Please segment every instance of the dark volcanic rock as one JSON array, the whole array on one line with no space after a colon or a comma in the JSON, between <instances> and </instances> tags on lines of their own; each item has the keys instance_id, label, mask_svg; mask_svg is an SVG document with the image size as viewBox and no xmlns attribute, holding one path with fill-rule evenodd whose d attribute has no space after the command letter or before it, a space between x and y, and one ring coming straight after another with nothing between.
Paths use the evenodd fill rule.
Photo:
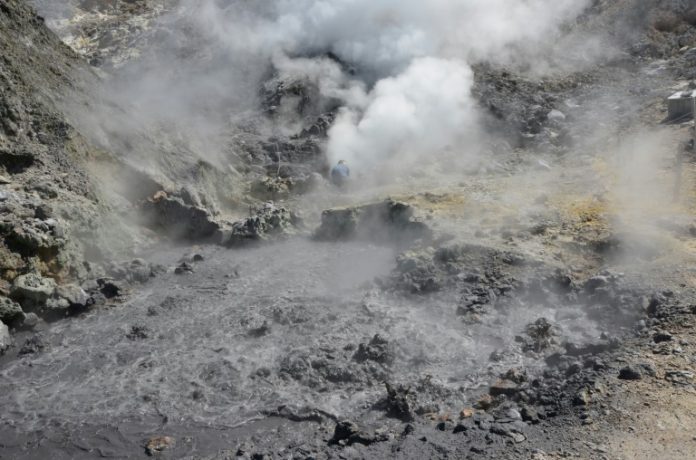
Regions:
<instances>
[{"instance_id":1,"label":"dark volcanic rock","mask_svg":"<svg viewBox=\"0 0 696 460\"><path fill-rule=\"evenodd\" d=\"M212 218L210 214L206 209L186 204L181 198L168 196L163 192L159 192L143 203L142 210L146 223L172 237L193 240L199 240L213 237L220 227Z\"/></svg>"},{"instance_id":2,"label":"dark volcanic rock","mask_svg":"<svg viewBox=\"0 0 696 460\"><path fill-rule=\"evenodd\" d=\"M182 263L178 265L175 269L174 273L178 275L186 274L195 272L194 271L194 269L192 265L186 262L182 262Z\"/></svg>"},{"instance_id":3,"label":"dark volcanic rock","mask_svg":"<svg viewBox=\"0 0 696 460\"><path fill-rule=\"evenodd\" d=\"M289 235L295 233L300 222L298 217L285 208L275 206L273 203L269 202L255 212L255 215L241 221L233 223L230 227L219 230L217 238L220 244L231 247L244 245L249 243L258 242Z\"/></svg>"},{"instance_id":4,"label":"dark volcanic rock","mask_svg":"<svg viewBox=\"0 0 696 460\"><path fill-rule=\"evenodd\" d=\"M20 305L10 299L4 297L0 297L0 321L8 325L9 325L24 318L24 313Z\"/></svg>"},{"instance_id":5,"label":"dark volcanic rock","mask_svg":"<svg viewBox=\"0 0 696 460\"><path fill-rule=\"evenodd\" d=\"M557 343L558 331L546 318L540 318L533 323L526 325L526 336L519 336L515 338L517 342L522 343L522 350L526 352L539 352L548 349Z\"/></svg>"},{"instance_id":6,"label":"dark volcanic rock","mask_svg":"<svg viewBox=\"0 0 696 460\"><path fill-rule=\"evenodd\" d=\"M355 239L368 240L383 243L392 243L396 244L408 242L421 238L429 239L432 235L431 231L424 223L413 220L414 211L409 205L389 199L383 202L371 204L363 206L325 210L322 214L321 225L315 232L314 237L321 241L331 241Z\"/></svg>"},{"instance_id":7,"label":"dark volcanic rock","mask_svg":"<svg viewBox=\"0 0 696 460\"><path fill-rule=\"evenodd\" d=\"M416 406L416 396L409 387L405 387L401 385L395 387L388 383L385 383L387 394L386 405L387 415L406 422L414 421L415 417L414 407Z\"/></svg>"},{"instance_id":8,"label":"dark volcanic rock","mask_svg":"<svg viewBox=\"0 0 696 460\"><path fill-rule=\"evenodd\" d=\"M358 433L359 431L358 425L351 421L346 420L337 423L335 427L333 436L330 441L330 443L337 443L341 441L348 440L352 436Z\"/></svg>"},{"instance_id":9,"label":"dark volcanic rock","mask_svg":"<svg viewBox=\"0 0 696 460\"><path fill-rule=\"evenodd\" d=\"M456 286L461 287L462 296L457 308L457 315L481 314L486 307L496 304L501 298L506 296L519 283L506 271L501 270L501 266L507 267L506 259L511 253L499 251L489 247L472 244L456 244L432 250L427 248L407 251L397 256L397 266L389 278L379 281L384 288L404 290L414 294L425 294Z\"/></svg>"},{"instance_id":10,"label":"dark volcanic rock","mask_svg":"<svg viewBox=\"0 0 696 460\"><path fill-rule=\"evenodd\" d=\"M619 379L626 380L642 380L642 373L640 369L634 366L626 366L619 371Z\"/></svg>"},{"instance_id":11,"label":"dark volcanic rock","mask_svg":"<svg viewBox=\"0 0 696 460\"><path fill-rule=\"evenodd\" d=\"M97 280L99 292L104 295L105 299L110 299L121 296L125 290L122 284L112 279L102 278Z\"/></svg>"},{"instance_id":12,"label":"dark volcanic rock","mask_svg":"<svg viewBox=\"0 0 696 460\"><path fill-rule=\"evenodd\" d=\"M389 436L384 429L380 430L376 430L374 434L365 431L361 431L356 423L347 420L345 421L341 421L336 424L333 437L329 440L329 444L349 445L360 444L368 446L377 442L387 441Z\"/></svg>"},{"instance_id":13,"label":"dark volcanic rock","mask_svg":"<svg viewBox=\"0 0 696 460\"><path fill-rule=\"evenodd\" d=\"M653 335L653 339L655 343L659 343L673 341L673 335L667 332L658 332Z\"/></svg>"},{"instance_id":14,"label":"dark volcanic rock","mask_svg":"<svg viewBox=\"0 0 696 460\"><path fill-rule=\"evenodd\" d=\"M19 355L34 354L39 352L45 349L47 345L42 335L38 334L34 334L33 336L26 340L22 346L19 351Z\"/></svg>"},{"instance_id":15,"label":"dark volcanic rock","mask_svg":"<svg viewBox=\"0 0 696 460\"><path fill-rule=\"evenodd\" d=\"M387 365L391 365L394 360L394 352L388 341L379 335L375 335L368 344L361 343L353 357L353 359L359 362L363 362L368 360Z\"/></svg>"},{"instance_id":16,"label":"dark volcanic rock","mask_svg":"<svg viewBox=\"0 0 696 460\"><path fill-rule=\"evenodd\" d=\"M145 339L149 337L150 331L148 327L140 325L133 325L130 329L126 336L129 340L136 340Z\"/></svg>"}]
</instances>

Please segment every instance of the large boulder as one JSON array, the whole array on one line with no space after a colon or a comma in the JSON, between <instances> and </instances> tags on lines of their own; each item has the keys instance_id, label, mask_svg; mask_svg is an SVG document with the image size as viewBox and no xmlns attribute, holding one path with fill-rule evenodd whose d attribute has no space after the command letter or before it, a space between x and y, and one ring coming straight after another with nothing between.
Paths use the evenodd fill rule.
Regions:
<instances>
[{"instance_id":1,"label":"large boulder","mask_svg":"<svg viewBox=\"0 0 696 460\"><path fill-rule=\"evenodd\" d=\"M71 311L78 311L84 309L89 305L90 299L89 295L79 286L72 284L57 286L54 296L46 301L45 313L52 314L64 315Z\"/></svg>"},{"instance_id":2,"label":"large boulder","mask_svg":"<svg viewBox=\"0 0 696 460\"><path fill-rule=\"evenodd\" d=\"M24 313L20 305L12 300L5 297L0 297L0 321L8 325L13 323L24 318Z\"/></svg>"},{"instance_id":3,"label":"large boulder","mask_svg":"<svg viewBox=\"0 0 696 460\"><path fill-rule=\"evenodd\" d=\"M50 218L46 219L31 218L23 220L11 219L0 221L0 233L6 241L6 244L16 252L24 256L32 256L52 253L56 253L65 246L65 229L56 219Z\"/></svg>"},{"instance_id":4,"label":"large boulder","mask_svg":"<svg viewBox=\"0 0 696 460\"><path fill-rule=\"evenodd\" d=\"M231 247L238 246L254 242L264 241L289 235L295 233L299 224L299 218L295 215L285 208L276 206L270 202L265 204L262 208L257 210L253 216L231 224L228 228L221 229L218 234L218 240L220 244Z\"/></svg>"},{"instance_id":5,"label":"large boulder","mask_svg":"<svg viewBox=\"0 0 696 460\"><path fill-rule=\"evenodd\" d=\"M151 198L145 201L142 208L145 220L148 225L162 231L171 237L190 240L199 240L212 237L220 228L206 209L186 204L182 198L169 196L163 192L159 192Z\"/></svg>"},{"instance_id":6,"label":"large boulder","mask_svg":"<svg viewBox=\"0 0 696 460\"><path fill-rule=\"evenodd\" d=\"M29 301L41 304L52 296L57 285L53 279L43 277L39 274L35 273L29 273L15 278L11 292L11 296L16 299Z\"/></svg>"},{"instance_id":7,"label":"large boulder","mask_svg":"<svg viewBox=\"0 0 696 460\"><path fill-rule=\"evenodd\" d=\"M421 238L428 238L432 237L432 232L424 223L413 220L414 210L407 204L388 199L386 201L356 207L340 208L325 210L322 214L320 227L315 231L314 237L321 241L331 241L356 239L373 241L381 243L400 243L409 242Z\"/></svg>"}]
</instances>

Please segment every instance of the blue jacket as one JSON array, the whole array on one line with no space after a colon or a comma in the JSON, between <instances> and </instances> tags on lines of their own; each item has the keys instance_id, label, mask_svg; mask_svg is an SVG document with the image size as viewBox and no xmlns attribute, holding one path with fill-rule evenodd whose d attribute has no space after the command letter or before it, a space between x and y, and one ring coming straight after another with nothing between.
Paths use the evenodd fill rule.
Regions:
<instances>
[{"instance_id":1,"label":"blue jacket","mask_svg":"<svg viewBox=\"0 0 696 460\"><path fill-rule=\"evenodd\" d=\"M338 164L332 168L331 173L331 178L334 179L341 179L348 178L350 175L350 170L346 164Z\"/></svg>"}]
</instances>

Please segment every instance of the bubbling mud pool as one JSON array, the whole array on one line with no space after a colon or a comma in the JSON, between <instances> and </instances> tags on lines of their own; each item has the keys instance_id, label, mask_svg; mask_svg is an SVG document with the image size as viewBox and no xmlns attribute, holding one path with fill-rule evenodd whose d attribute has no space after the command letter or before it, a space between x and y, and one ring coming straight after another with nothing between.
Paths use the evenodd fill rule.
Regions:
<instances>
[{"instance_id":1,"label":"bubbling mud pool","mask_svg":"<svg viewBox=\"0 0 696 460\"><path fill-rule=\"evenodd\" d=\"M470 403L471 392L490 384L497 374L511 367L536 365L520 353L505 354L494 364L488 358L494 350L515 349L513 337L538 317L559 318L561 309L533 305L508 311L486 324L466 324L456 314L457 291L418 297L390 294L375 287L374 278L388 275L395 265L396 250L362 243L320 243L297 239L266 246L235 251L206 246L199 251L206 260L196 263L194 273L176 276L171 270L140 287L125 303L52 324L42 334L47 345L43 351L6 361L0 369L0 418L6 444L18 432L50 433L62 425L74 433L81 426L127 426L131 436L144 435L156 425L236 427L260 418L282 406L317 409L337 417L374 418L384 416L373 407L384 394L384 381L409 384L432 378L451 390L444 403L460 408ZM378 334L388 343L388 354L357 360L360 344L367 344ZM581 315L569 315L563 332L571 336L581 323L584 336L599 334ZM170 266L176 265L171 249L149 259ZM148 419L149 429L138 430L141 422Z\"/></svg>"}]
</instances>

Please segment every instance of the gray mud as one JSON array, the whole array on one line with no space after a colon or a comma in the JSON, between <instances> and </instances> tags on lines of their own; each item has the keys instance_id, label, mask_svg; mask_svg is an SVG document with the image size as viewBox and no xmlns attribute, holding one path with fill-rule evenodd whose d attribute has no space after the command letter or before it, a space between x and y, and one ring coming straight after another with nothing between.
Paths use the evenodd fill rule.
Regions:
<instances>
[{"instance_id":1,"label":"gray mud","mask_svg":"<svg viewBox=\"0 0 696 460\"><path fill-rule=\"evenodd\" d=\"M457 289L450 289L428 297L391 294L375 287L374 278L387 276L394 267L394 249L362 243L320 243L297 239L262 247L233 251L208 246L200 251L205 260L193 263L193 273L175 274L172 268L134 293L126 303L91 311L73 320L54 323L41 332L45 348L16 357L19 346L7 355L0 371L0 397L4 452L12 458L37 458L48 445L58 458L143 452L143 439L159 431L178 437L180 453L212 454L232 444L232 439L254 429L282 425L276 415L298 421L326 421L350 418L372 423L384 419L384 413L376 407L384 395L383 381L417 385L432 378L442 390L434 410L457 411L470 405L502 371L521 364L531 370L542 365L516 351L514 336L523 333L525 325L542 316L553 319L563 330L564 339L581 342L599 337L598 327L581 314L538 305L491 313L493 317L481 324L468 324L456 315ZM357 350L378 334L388 342L388 356L361 357ZM150 256L151 260L175 267L171 250ZM494 350L510 350L491 363L488 358Z\"/></svg>"}]
</instances>

